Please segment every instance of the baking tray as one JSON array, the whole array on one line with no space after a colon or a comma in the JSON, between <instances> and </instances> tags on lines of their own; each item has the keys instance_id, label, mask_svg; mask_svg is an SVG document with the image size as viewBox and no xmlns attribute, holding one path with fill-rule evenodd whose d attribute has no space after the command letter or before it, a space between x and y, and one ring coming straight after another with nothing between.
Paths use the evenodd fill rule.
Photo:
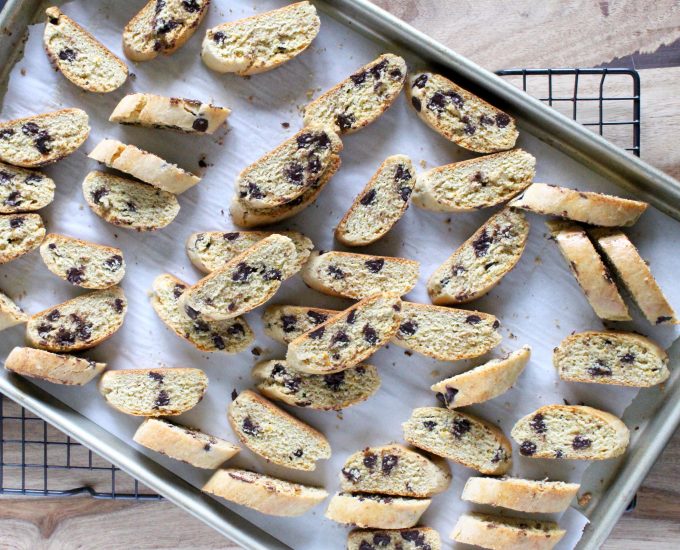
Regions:
<instances>
[{"instance_id":1,"label":"baking tray","mask_svg":"<svg viewBox=\"0 0 680 550\"><path fill-rule=\"evenodd\" d=\"M522 129L531 133L680 221L680 184L659 171L641 162L547 107L364 0L336 0L332 2L317 1L318 7L342 22L384 44L385 49L400 50L453 78L468 88L517 117ZM29 382L3 371L0 377L0 391L140 480L145 484L238 543L249 548L287 548L282 544L241 518L144 455ZM680 418L680 387L675 370L664 392L653 390L641 392L625 415L628 425L638 425L628 454L618 462L596 465L589 470L585 486L591 488L593 497L585 509L592 522L579 544L579 548L597 548L604 540L677 425ZM0 18L3 37L0 41L0 64L3 80L19 53L24 27L34 20L43 2L11 0ZM671 349L672 365L677 365L677 345Z\"/></svg>"}]
</instances>

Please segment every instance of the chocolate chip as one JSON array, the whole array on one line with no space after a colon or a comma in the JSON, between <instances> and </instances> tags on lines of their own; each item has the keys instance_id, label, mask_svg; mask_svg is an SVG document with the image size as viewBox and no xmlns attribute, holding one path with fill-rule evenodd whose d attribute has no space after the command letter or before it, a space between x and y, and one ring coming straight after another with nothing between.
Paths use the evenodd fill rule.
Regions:
<instances>
[{"instance_id":1,"label":"chocolate chip","mask_svg":"<svg viewBox=\"0 0 680 550\"><path fill-rule=\"evenodd\" d=\"M340 114L336 115L335 121L338 127L342 130L347 130L351 128L356 121L355 115L351 113Z\"/></svg>"},{"instance_id":2,"label":"chocolate chip","mask_svg":"<svg viewBox=\"0 0 680 550\"><path fill-rule=\"evenodd\" d=\"M479 119L479 121L480 125L485 126L490 126L495 124L495 119L492 117L488 115L484 114L482 114Z\"/></svg>"},{"instance_id":3,"label":"chocolate chip","mask_svg":"<svg viewBox=\"0 0 680 550\"><path fill-rule=\"evenodd\" d=\"M417 530L408 530L406 531L401 531L401 537L405 540L414 543L415 546L422 549L425 543L425 537L422 533Z\"/></svg>"},{"instance_id":4,"label":"chocolate chip","mask_svg":"<svg viewBox=\"0 0 680 550\"><path fill-rule=\"evenodd\" d=\"M436 398L441 401L444 406L447 406L454 402L455 396L459 391L458 389L447 386L446 387L445 393L439 392L436 394Z\"/></svg>"},{"instance_id":5,"label":"chocolate chip","mask_svg":"<svg viewBox=\"0 0 680 550\"><path fill-rule=\"evenodd\" d=\"M411 98L411 101L412 105L417 112L421 112L422 107L421 100L415 96Z\"/></svg>"},{"instance_id":6,"label":"chocolate chip","mask_svg":"<svg viewBox=\"0 0 680 550\"><path fill-rule=\"evenodd\" d=\"M399 330L400 333L406 335L411 336L415 334L418 329L418 324L414 321L406 321L400 325Z\"/></svg>"},{"instance_id":7,"label":"chocolate chip","mask_svg":"<svg viewBox=\"0 0 680 550\"><path fill-rule=\"evenodd\" d=\"M91 195L93 200L95 204L100 204L103 197L109 194L109 190L105 188L97 188Z\"/></svg>"},{"instance_id":8,"label":"chocolate chip","mask_svg":"<svg viewBox=\"0 0 680 550\"><path fill-rule=\"evenodd\" d=\"M497 463L501 461L506 459L506 454L503 448L499 447L494 453L494 454L491 460L492 463Z\"/></svg>"},{"instance_id":9,"label":"chocolate chip","mask_svg":"<svg viewBox=\"0 0 680 550\"><path fill-rule=\"evenodd\" d=\"M283 172L286 179L292 183L299 185L303 184L304 176L304 167L298 162L293 162L284 168Z\"/></svg>"},{"instance_id":10,"label":"chocolate chip","mask_svg":"<svg viewBox=\"0 0 680 550\"><path fill-rule=\"evenodd\" d=\"M366 452L368 453L364 453L363 462L364 466L371 470L373 470L375 467L377 463L377 455L373 454L374 453Z\"/></svg>"},{"instance_id":11,"label":"chocolate chip","mask_svg":"<svg viewBox=\"0 0 680 550\"><path fill-rule=\"evenodd\" d=\"M365 265L370 272L375 273L379 273L382 269L385 263L385 260L381 258L376 258L378 259L373 259L365 261Z\"/></svg>"},{"instance_id":12,"label":"chocolate chip","mask_svg":"<svg viewBox=\"0 0 680 550\"><path fill-rule=\"evenodd\" d=\"M390 475L392 469L396 467L399 460L398 456L394 455L383 455L381 463L381 470L384 475Z\"/></svg>"},{"instance_id":13,"label":"chocolate chip","mask_svg":"<svg viewBox=\"0 0 680 550\"><path fill-rule=\"evenodd\" d=\"M404 186L398 189L398 193L404 202L408 201L412 193L412 188Z\"/></svg>"},{"instance_id":14,"label":"chocolate chip","mask_svg":"<svg viewBox=\"0 0 680 550\"><path fill-rule=\"evenodd\" d=\"M209 452L211 448L211 444L210 443L206 443L203 448L205 450L203 451Z\"/></svg>"},{"instance_id":15,"label":"chocolate chip","mask_svg":"<svg viewBox=\"0 0 680 550\"><path fill-rule=\"evenodd\" d=\"M457 439L461 439L463 435L471 431L471 425L470 421L464 418L457 418L453 420L452 432L453 436Z\"/></svg>"},{"instance_id":16,"label":"chocolate chip","mask_svg":"<svg viewBox=\"0 0 680 550\"><path fill-rule=\"evenodd\" d=\"M497 329L500 325L500 322L497 320L495 320L492 326L493 329Z\"/></svg>"},{"instance_id":17,"label":"chocolate chip","mask_svg":"<svg viewBox=\"0 0 680 550\"><path fill-rule=\"evenodd\" d=\"M23 225L24 223L24 219L20 217L14 217L16 218L11 218L9 222L10 228L15 229Z\"/></svg>"},{"instance_id":18,"label":"chocolate chip","mask_svg":"<svg viewBox=\"0 0 680 550\"><path fill-rule=\"evenodd\" d=\"M489 235L485 228L479 237L472 242L472 245L476 256L481 257L486 255L488 251L490 246L493 242L493 237Z\"/></svg>"},{"instance_id":19,"label":"chocolate chip","mask_svg":"<svg viewBox=\"0 0 680 550\"><path fill-rule=\"evenodd\" d=\"M308 148L312 147L317 148L326 148L330 146L330 140L328 136L325 132L319 132L317 133L306 133L299 135L296 139L299 148Z\"/></svg>"},{"instance_id":20,"label":"chocolate chip","mask_svg":"<svg viewBox=\"0 0 680 550\"><path fill-rule=\"evenodd\" d=\"M555 457L556 459L560 459L563 458L564 454L563 451L558 449L558 450L555 451Z\"/></svg>"},{"instance_id":21,"label":"chocolate chip","mask_svg":"<svg viewBox=\"0 0 680 550\"><path fill-rule=\"evenodd\" d=\"M246 194L252 198L259 199L264 198L265 195L259 187L255 183L249 182L247 188Z\"/></svg>"},{"instance_id":22,"label":"chocolate chip","mask_svg":"<svg viewBox=\"0 0 680 550\"><path fill-rule=\"evenodd\" d=\"M544 417L541 413L537 413L532 419L529 423L530 427L537 433L541 434L547 432L547 425L545 424Z\"/></svg>"},{"instance_id":23,"label":"chocolate chip","mask_svg":"<svg viewBox=\"0 0 680 550\"><path fill-rule=\"evenodd\" d=\"M39 134L40 132L40 127L36 124L32 122L29 122L22 125L22 132L24 135L31 136L35 136Z\"/></svg>"},{"instance_id":24,"label":"chocolate chip","mask_svg":"<svg viewBox=\"0 0 680 550\"><path fill-rule=\"evenodd\" d=\"M427 74L421 74L415 79L413 83L413 87L416 88L416 87L421 89L424 88L429 78Z\"/></svg>"},{"instance_id":25,"label":"chocolate chip","mask_svg":"<svg viewBox=\"0 0 680 550\"><path fill-rule=\"evenodd\" d=\"M236 267L232 274L232 281L239 282L246 282L251 274L257 270L244 262L240 262Z\"/></svg>"},{"instance_id":26,"label":"chocolate chip","mask_svg":"<svg viewBox=\"0 0 680 550\"><path fill-rule=\"evenodd\" d=\"M612 376L612 370L603 360L599 359L594 363L596 364L587 368L587 372L592 376Z\"/></svg>"},{"instance_id":27,"label":"chocolate chip","mask_svg":"<svg viewBox=\"0 0 680 550\"><path fill-rule=\"evenodd\" d=\"M365 71L361 71L350 76L349 78L351 79L355 86L358 86L365 82L367 76L367 72Z\"/></svg>"},{"instance_id":28,"label":"chocolate chip","mask_svg":"<svg viewBox=\"0 0 680 550\"><path fill-rule=\"evenodd\" d=\"M463 130L466 135L474 135L476 131L476 126L471 122L469 117L467 116L460 118L464 125Z\"/></svg>"},{"instance_id":29,"label":"chocolate chip","mask_svg":"<svg viewBox=\"0 0 680 550\"><path fill-rule=\"evenodd\" d=\"M347 324L354 324L356 320L357 314L357 310L351 310L346 319Z\"/></svg>"},{"instance_id":30,"label":"chocolate chip","mask_svg":"<svg viewBox=\"0 0 680 550\"><path fill-rule=\"evenodd\" d=\"M71 283L76 285L81 283L85 280L84 276L84 272L82 268L71 267L67 270L66 275L67 280Z\"/></svg>"},{"instance_id":31,"label":"chocolate chip","mask_svg":"<svg viewBox=\"0 0 680 550\"><path fill-rule=\"evenodd\" d=\"M282 328L284 333L288 333L293 332L297 329L296 323L298 318L294 315L283 315L281 318Z\"/></svg>"},{"instance_id":32,"label":"chocolate chip","mask_svg":"<svg viewBox=\"0 0 680 550\"><path fill-rule=\"evenodd\" d=\"M465 320L466 323L474 325L480 323L482 320L480 316L475 314L471 314L473 315L468 315Z\"/></svg>"},{"instance_id":33,"label":"chocolate chip","mask_svg":"<svg viewBox=\"0 0 680 550\"><path fill-rule=\"evenodd\" d=\"M199 315L199 312L189 306L185 306L185 311L188 317L193 320L197 319Z\"/></svg>"},{"instance_id":34,"label":"chocolate chip","mask_svg":"<svg viewBox=\"0 0 680 550\"><path fill-rule=\"evenodd\" d=\"M333 391L339 391L341 387L344 383L345 377L345 372L343 371L332 373L333 374L324 375L323 379L326 386Z\"/></svg>"},{"instance_id":35,"label":"chocolate chip","mask_svg":"<svg viewBox=\"0 0 680 550\"><path fill-rule=\"evenodd\" d=\"M65 61L72 62L77 58L77 54L74 50L69 48L65 48L59 52L58 56L60 60Z\"/></svg>"},{"instance_id":36,"label":"chocolate chip","mask_svg":"<svg viewBox=\"0 0 680 550\"><path fill-rule=\"evenodd\" d=\"M361 478L361 474L358 468L342 468L341 471L342 475L349 481L355 483Z\"/></svg>"},{"instance_id":37,"label":"chocolate chip","mask_svg":"<svg viewBox=\"0 0 680 550\"><path fill-rule=\"evenodd\" d=\"M215 43L220 44L224 44L226 37L225 33L218 31L213 34L212 38Z\"/></svg>"},{"instance_id":38,"label":"chocolate chip","mask_svg":"<svg viewBox=\"0 0 680 550\"><path fill-rule=\"evenodd\" d=\"M278 269L274 268L270 268L263 273L262 276L265 281L282 281L282 272Z\"/></svg>"},{"instance_id":39,"label":"chocolate chip","mask_svg":"<svg viewBox=\"0 0 680 550\"><path fill-rule=\"evenodd\" d=\"M55 338L58 344L63 345L70 345L75 343L76 339L76 335L72 332L68 330L61 326L56 333Z\"/></svg>"},{"instance_id":40,"label":"chocolate chip","mask_svg":"<svg viewBox=\"0 0 680 550\"><path fill-rule=\"evenodd\" d=\"M447 104L447 98L442 92L436 91L430 98L427 103L428 108L433 111L442 112Z\"/></svg>"},{"instance_id":41,"label":"chocolate chip","mask_svg":"<svg viewBox=\"0 0 680 550\"><path fill-rule=\"evenodd\" d=\"M122 265L123 260L122 256L118 255L113 255L104 262L107 268L112 271L117 271Z\"/></svg>"},{"instance_id":42,"label":"chocolate chip","mask_svg":"<svg viewBox=\"0 0 680 550\"><path fill-rule=\"evenodd\" d=\"M309 333L309 338L314 339L319 339L323 336L325 331L325 327L321 327Z\"/></svg>"},{"instance_id":43,"label":"chocolate chip","mask_svg":"<svg viewBox=\"0 0 680 550\"><path fill-rule=\"evenodd\" d=\"M572 445L573 449L578 450L587 448L591 447L592 441L589 439L578 435L573 438Z\"/></svg>"},{"instance_id":44,"label":"chocolate chip","mask_svg":"<svg viewBox=\"0 0 680 550\"><path fill-rule=\"evenodd\" d=\"M172 19L167 21L160 21L161 25L157 24L156 29L156 33L160 35L166 34L170 32L174 29L180 26L180 22L176 20Z\"/></svg>"},{"instance_id":45,"label":"chocolate chip","mask_svg":"<svg viewBox=\"0 0 680 550\"><path fill-rule=\"evenodd\" d=\"M157 409L161 407L166 406L170 404L170 398L168 394L165 390L160 390L155 401L154 409Z\"/></svg>"},{"instance_id":46,"label":"chocolate chip","mask_svg":"<svg viewBox=\"0 0 680 550\"><path fill-rule=\"evenodd\" d=\"M347 344L351 341L349 337L344 331L340 331L333 335L333 336L331 340L331 346L334 346L338 344Z\"/></svg>"},{"instance_id":47,"label":"chocolate chip","mask_svg":"<svg viewBox=\"0 0 680 550\"><path fill-rule=\"evenodd\" d=\"M395 80L400 80L403 76L403 74L401 70L397 68L393 68L389 73L390 77Z\"/></svg>"},{"instance_id":48,"label":"chocolate chip","mask_svg":"<svg viewBox=\"0 0 680 550\"><path fill-rule=\"evenodd\" d=\"M182 3L184 10L190 13L194 13L199 12L201 8L197 0L183 0Z\"/></svg>"},{"instance_id":49,"label":"chocolate chip","mask_svg":"<svg viewBox=\"0 0 680 550\"><path fill-rule=\"evenodd\" d=\"M311 310L307 310L307 316L311 319L313 323L317 325L322 323L326 321L329 317L325 314Z\"/></svg>"},{"instance_id":50,"label":"chocolate chip","mask_svg":"<svg viewBox=\"0 0 680 550\"><path fill-rule=\"evenodd\" d=\"M317 174L321 171L322 167L321 160L315 155L313 155L308 159L307 168L311 174Z\"/></svg>"},{"instance_id":51,"label":"chocolate chip","mask_svg":"<svg viewBox=\"0 0 680 550\"><path fill-rule=\"evenodd\" d=\"M360 200L360 204L364 206L368 206L368 205L372 204L376 196L376 191L375 189L371 189L363 195Z\"/></svg>"},{"instance_id":52,"label":"chocolate chip","mask_svg":"<svg viewBox=\"0 0 680 550\"><path fill-rule=\"evenodd\" d=\"M367 324L362 328L362 333L365 341L371 345L376 345L379 341L377 333L375 329L368 324Z\"/></svg>"},{"instance_id":53,"label":"chocolate chip","mask_svg":"<svg viewBox=\"0 0 680 550\"><path fill-rule=\"evenodd\" d=\"M298 376L290 376L286 372L286 377L283 383L284 387L288 390L293 393L297 393L299 391L301 382L302 382L302 378Z\"/></svg>"},{"instance_id":54,"label":"chocolate chip","mask_svg":"<svg viewBox=\"0 0 680 550\"><path fill-rule=\"evenodd\" d=\"M384 547L389 545L391 541L391 538L389 534L383 533L375 533L373 537L373 543L377 545L378 546L382 546Z\"/></svg>"},{"instance_id":55,"label":"chocolate chip","mask_svg":"<svg viewBox=\"0 0 680 550\"><path fill-rule=\"evenodd\" d=\"M620 357L620 362L626 364L632 364L635 360L635 354L629 352Z\"/></svg>"},{"instance_id":56,"label":"chocolate chip","mask_svg":"<svg viewBox=\"0 0 680 550\"><path fill-rule=\"evenodd\" d=\"M46 338L53 329L53 326L45 323L41 323L37 328L37 331L40 337L44 339Z\"/></svg>"},{"instance_id":57,"label":"chocolate chip","mask_svg":"<svg viewBox=\"0 0 680 550\"><path fill-rule=\"evenodd\" d=\"M224 341L222 337L221 336L217 334L213 334L212 337L212 341L215 347L219 350L224 350L226 346Z\"/></svg>"},{"instance_id":58,"label":"chocolate chip","mask_svg":"<svg viewBox=\"0 0 680 550\"><path fill-rule=\"evenodd\" d=\"M338 267L334 265L330 265L327 269L328 274L334 279L337 280L341 280L345 278L345 273Z\"/></svg>"},{"instance_id":59,"label":"chocolate chip","mask_svg":"<svg viewBox=\"0 0 680 550\"><path fill-rule=\"evenodd\" d=\"M537 450L536 444L530 441L524 441L520 446L520 454L527 456L531 456L535 454Z\"/></svg>"},{"instance_id":60,"label":"chocolate chip","mask_svg":"<svg viewBox=\"0 0 680 550\"><path fill-rule=\"evenodd\" d=\"M148 377L159 383L163 383L164 379L164 375L160 373L152 371L148 373Z\"/></svg>"},{"instance_id":61,"label":"chocolate chip","mask_svg":"<svg viewBox=\"0 0 680 550\"><path fill-rule=\"evenodd\" d=\"M659 316L656 320L655 324L661 324L669 321L673 318L670 316Z\"/></svg>"},{"instance_id":62,"label":"chocolate chip","mask_svg":"<svg viewBox=\"0 0 680 550\"><path fill-rule=\"evenodd\" d=\"M11 181L14 177L11 173L1 170L0 171L0 185L5 185L11 182ZM34 176L30 176L26 178L26 182L28 182L29 178L33 177Z\"/></svg>"},{"instance_id":63,"label":"chocolate chip","mask_svg":"<svg viewBox=\"0 0 680 550\"><path fill-rule=\"evenodd\" d=\"M205 321L201 319L198 319L194 321L193 325L194 329L198 332L207 332L211 329L210 328L209 324Z\"/></svg>"},{"instance_id":64,"label":"chocolate chip","mask_svg":"<svg viewBox=\"0 0 680 550\"><path fill-rule=\"evenodd\" d=\"M236 399L238 397L238 393L236 389L234 388L231 393L231 397L232 401Z\"/></svg>"},{"instance_id":65,"label":"chocolate chip","mask_svg":"<svg viewBox=\"0 0 680 550\"><path fill-rule=\"evenodd\" d=\"M193 121L192 126L193 129L199 132L203 132L207 131L209 125L208 120L202 117L198 117Z\"/></svg>"},{"instance_id":66,"label":"chocolate chip","mask_svg":"<svg viewBox=\"0 0 680 550\"><path fill-rule=\"evenodd\" d=\"M20 192L16 190L13 190L4 201L4 205L5 204L9 206L14 207L18 206L22 201Z\"/></svg>"},{"instance_id":67,"label":"chocolate chip","mask_svg":"<svg viewBox=\"0 0 680 550\"><path fill-rule=\"evenodd\" d=\"M423 425L428 431L432 431L437 425L437 422L433 421L425 421L424 420Z\"/></svg>"},{"instance_id":68,"label":"chocolate chip","mask_svg":"<svg viewBox=\"0 0 680 550\"><path fill-rule=\"evenodd\" d=\"M59 310L55 309L48 313L46 317L48 321L54 322L60 318L61 316Z\"/></svg>"},{"instance_id":69,"label":"chocolate chip","mask_svg":"<svg viewBox=\"0 0 680 550\"><path fill-rule=\"evenodd\" d=\"M179 299L183 293L186 287L184 285L180 284L175 284L174 288L173 289L173 295L175 299Z\"/></svg>"},{"instance_id":70,"label":"chocolate chip","mask_svg":"<svg viewBox=\"0 0 680 550\"><path fill-rule=\"evenodd\" d=\"M511 119L507 114L503 113L499 113L496 117L496 123L499 128L503 128L507 126L511 121Z\"/></svg>"},{"instance_id":71,"label":"chocolate chip","mask_svg":"<svg viewBox=\"0 0 680 550\"><path fill-rule=\"evenodd\" d=\"M232 336L241 335L241 336L245 336L245 330L244 326L240 323L235 323L227 329L227 333Z\"/></svg>"},{"instance_id":72,"label":"chocolate chip","mask_svg":"<svg viewBox=\"0 0 680 550\"><path fill-rule=\"evenodd\" d=\"M246 416L242 423L242 428L243 432L249 435L254 436L258 436L261 430L257 423L253 422L250 416Z\"/></svg>"},{"instance_id":73,"label":"chocolate chip","mask_svg":"<svg viewBox=\"0 0 680 550\"><path fill-rule=\"evenodd\" d=\"M123 312L124 306L124 302L122 299L118 298L114 300L113 308L119 314Z\"/></svg>"}]
</instances>

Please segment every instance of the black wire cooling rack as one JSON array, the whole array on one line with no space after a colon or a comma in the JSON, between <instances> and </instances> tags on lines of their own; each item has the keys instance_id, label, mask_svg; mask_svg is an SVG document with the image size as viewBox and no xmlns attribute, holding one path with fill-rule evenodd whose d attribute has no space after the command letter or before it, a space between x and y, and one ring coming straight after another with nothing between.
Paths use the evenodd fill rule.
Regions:
<instances>
[{"instance_id":1,"label":"black wire cooling rack","mask_svg":"<svg viewBox=\"0 0 680 550\"><path fill-rule=\"evenodd\" d=\"M102 499L157 500L163 498L143 486L139 482L10 400L0 394L0 494L56 497L83 494ZM638 73L633 69L603 68L599 69L518 69L502 70L497 73L524 90L636 155L640 156L640 81Z\"/></svg>"}]
</instances>

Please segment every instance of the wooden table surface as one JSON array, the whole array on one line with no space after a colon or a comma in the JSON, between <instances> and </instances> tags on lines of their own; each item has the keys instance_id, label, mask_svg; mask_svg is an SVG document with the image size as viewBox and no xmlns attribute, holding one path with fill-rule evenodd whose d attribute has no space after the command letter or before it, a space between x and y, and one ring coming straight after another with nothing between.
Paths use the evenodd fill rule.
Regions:
<instances>
[{"instance_id":1,"label":"wooden table surface","mask_svg":"<svg viewBox=\"0 0 680 550\"><path fill-rule=\"evenodd\" d=\"M642 158L680 179L680 7L678 0L620 0L616 2L589 0L456 0L374 0L377 4L487 68L589 66L634 67L639 70L642 82ZM0 498L0 548L28 550L90 548L125 549L167 548L180 549L225 549L236 548L198 521L166 502L132 503L117 501L98 501L88 498L54 499L26 499ZM604 548L614 550L656 550L680 547L680 434L676 434L639 491L637 509L622 518Z\"/></svg>"}]
</instances>

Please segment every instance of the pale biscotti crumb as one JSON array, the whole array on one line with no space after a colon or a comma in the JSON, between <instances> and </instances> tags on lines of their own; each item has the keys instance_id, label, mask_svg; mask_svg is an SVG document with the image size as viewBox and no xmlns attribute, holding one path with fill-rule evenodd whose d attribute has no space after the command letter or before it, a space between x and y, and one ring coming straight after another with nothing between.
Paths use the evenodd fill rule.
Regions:
<instances>
[{"instance_id":1,"label":"pale biscotti crumb","mask_svg":"<svg viewBox=\"0 0 680 550\"><path fill-rule=\"evenodd\" d=\"M52 179L39 172L20 168L6 164L0 162L0 214L6 214L35 211L48 205L54 200L55 184Z\"/></svg>"},{"instance_id":2,"label":"pale biscotti crumb","mask_svg":"<svg viewBox=\"0 0 680 550\"><path fill-rule=\"evenodd\" d=\"M11 299L7 295L0 291L0 331L4 330L11 327L25 323L28 321L29 316Z\"/></svg>"},{"instance_id":3,"label":"pale biscotti crumb","mask_svg":"<svg viewBox=\"0 0 680 550\"><path fill-rule=\"evenodd\" d=\"M4 215L0 215L0 264L7 263L30 252L39 246L45 237L45 228L41 216L37 214L8 214Z\"/></svg>"},{"instance_id":4,"label":"pale biscotti crumb","mask_svg":"<svg viewBox=\"0 0 680 550\"><path fill-rule=\"evenodd\" d=\"M336 494L332 497L326 510L325 517L339 523L364 528L390 529L409 528L417 524L420 518L430 505L431 499L420 499L401 497L395 497L372 494L354 494L341 492Z\"/></svg>"},{"instance_id":5,"label":"pale biscotti crumb","mask_svg":"<svg viewBox=\"0 0 680 550\"><path fill-rule=\"evenodd\" d=\"M56 384L81 386L88 383L106 369L106 363L100 363L81 357L57 354L42 350L25 347L15 347L4 361L6 369L28 377L44 380Z\"/></svg>"},{"instance_id":6,"label":"pale biscotti crumb","mask_svg":"<svg viewBox=\"0 0 680 550\"><path fill-rule=\"evenodd\" d=\"M313 329L333 316L338 314L341 311L301 306L287 305L273 305L267 307L263 313L264 331L271 338L279 342L287 344L303 334Z\"/></svg>"},{"instance_id":7,"label":"pale biscotti crumb","mask_svg":"<svg viewBox=\"0 0 680 550\"><path fill-rule=\"evenodd\" d=\"M495 516L475 513L461 515L451 535L451 539L461 543L470 544L493 550L551 550L562 538L567 532L560 528L557 523L549 521L540 521L521 518L513 518L502 516Z\"/></svg>"},{"instance_id":8,"label":"pale biscotti crumb","mask_svg":"<svg viewBox=\"0 0 680 550\"><path fill-rule=\"evenodd\" d=\"M382 550L441 550L441 539L438 532L428 527L419 526L413 528L382 530L355 530L349 533L347 543L347 550L370 550L374 548Z\"/></svg>"}]
</instances>

